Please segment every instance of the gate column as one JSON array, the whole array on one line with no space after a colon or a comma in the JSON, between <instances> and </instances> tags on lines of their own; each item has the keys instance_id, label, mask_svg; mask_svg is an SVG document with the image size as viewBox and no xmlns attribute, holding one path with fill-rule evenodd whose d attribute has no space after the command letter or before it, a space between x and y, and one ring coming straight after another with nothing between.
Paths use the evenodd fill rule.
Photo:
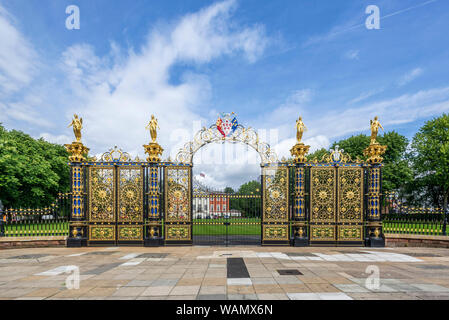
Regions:
<instances>
[{"instance_id":1,"label":"gate column","mask_svg":"<svg viewBox=\"0 0 449 320\"><path fill-rule=\"evenodd\" d=\"M385 152L387 147L376 143L374 143L364 150L364 154L368 157L367 161L370 165L369 170L368 201L368 206L366 232L365 245L371 247L385 247L385 239L382 228L381 215L381 186L382 182L381 175L381 170L383 158L381 157Z\"/></svg>"},{"instance_id":2,"label":"gate column","mask_svg":"<svg viewBox=\"0 0 449 320\"><path fill-rule=\"evenodd\" d=\"M69 235L66 242L67 247L76 247L87 246L87 228L84 198L85 198L84 173L85 166L81 163L86 160L84 156L88 153L89 149L84 146L81 142L72 142L74 143L64 145L70 154L69 158L70 162L69 164L71 168L71 210L69 220Z\"/></svg>"},{"instance_id":3,"label":"gate column","mask_svg":"<svg viewBox=\"0 0 449 320\"><path fill-rule=\"evenodd\" d=\"M309 246L309 239L307 229L307 220L305 208L305 170L306 154L308 153L310 146L304 144L298 141L290 151L294 159L295 166L294 181L295 188L294 199L294 207L292 220L293 234L293 246Z\"/></svg>"},{"instance_id":4,"label":"gate column","mask_svg":"<svg viewBox=\"0 0 449 320\"><path fill-rule=\"evenodd\" d=\"M159 208L160 204L159 197L160 197L159 186L159 163L151 163L148 169L148 203L147 207L148 209L148 213L145 225L145 231L144 246L160 246L162 242L162 225L161 216Z\"/></svg>"},{"instance_id":5,"label":"gate column","mask_svg":"<svg viewBox=\"0 0 449 320\"><path fill-rule=\"evenodd\" d=\"M152 141L148 145L144 145L145 151L148 155L147 160L150 163L147 171L148 176L147 183L148 188L147 199L147 212L148 212L145 223L145 231L144 246L160 246L162 243L162 224L160 210L160 203L159 199L160 195L159 188L159 180L160 156L162 155L163 149L156 141L158 124L156 119L153 114L147 127L150 131Z\"/></svg>"}]
</instances>

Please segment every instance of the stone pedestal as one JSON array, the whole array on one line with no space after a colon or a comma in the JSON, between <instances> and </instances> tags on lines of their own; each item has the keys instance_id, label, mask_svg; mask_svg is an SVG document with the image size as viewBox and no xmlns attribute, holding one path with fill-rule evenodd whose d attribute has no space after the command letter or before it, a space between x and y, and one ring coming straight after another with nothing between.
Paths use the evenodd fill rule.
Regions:
<instances>
[{"instance_id":1,"label":"stone pedestal","mask_svg":"<svg viewBox=\"0 0 449 320\"><path fill-rule=\"evenodd\" d=\"M305 221L303 222L298 222L293 224L293 230L294 234L292 246L299 247L309 246L309 241L307 229L307 225L306 225Z\"/></svg>"},{"instance_id":2,"label":"stone pedestal","mask_svg":"<svg viewBox=\"0 0 449 320\"><path fill-rule=\"evenodd\" d=\"M151 223L151 222L146 226L147 230L147 236L144 240L144 246L147 247L157 247L163 244L163 240L161 236L161 225L159 222L155 222Z\"/></svg>"}]
</instances>

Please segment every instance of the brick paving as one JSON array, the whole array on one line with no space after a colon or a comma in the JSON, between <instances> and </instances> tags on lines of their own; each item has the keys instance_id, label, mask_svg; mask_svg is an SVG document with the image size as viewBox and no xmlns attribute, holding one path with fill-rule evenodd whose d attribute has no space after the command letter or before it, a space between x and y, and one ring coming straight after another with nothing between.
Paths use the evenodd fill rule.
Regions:
<instances>
[{"instance_id":1,"label":"brick paving","mask_svg":"<svg viewBox=\"0 0 449 320\"><path fill-rule=\"evenodd\" d=\"M329 248L309 247L305 248L283 247L217 247L194 246L190 247L164 247L154 248L132 247L50 248L13 249L0 251L0 299L94 299L117 300L121 299L244 300L299 300L336 299L340 300L361 299L449 299L449 250L434 248ZM79 269L80 279L79 288L67 289L65 280L72 275L75 267ZM374 267L379 269L380 281L378 286L367 286L368 270ZM242 258L244 263L239 262L236 270L228 273L229 258ZM236 278L227 277L237 274ZM239 272L240 267L246 270Z\"/></svg>"}]
</instances>

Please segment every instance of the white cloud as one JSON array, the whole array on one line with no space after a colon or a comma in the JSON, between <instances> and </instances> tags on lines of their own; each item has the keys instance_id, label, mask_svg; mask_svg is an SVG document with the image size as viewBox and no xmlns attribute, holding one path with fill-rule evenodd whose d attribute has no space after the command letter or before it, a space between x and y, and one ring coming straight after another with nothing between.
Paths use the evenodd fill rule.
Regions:
<instances>
[{"instance_id":1,"label":"white cloud","mask_svg":"<svg viewBox=\"0 0 449 320\"><path fill-rule=\"evenodd\" d=\"M348 104L354 104L360 102L369 98L384 91L384 88L379 88L381 89L371 90L366 92L362 92L360 95L353 99L348 102Z\"/></svg>"},{"instance_id":2,"label":"white cloud","mask_svg":"<svg viewBox=\"0 0 449 320\"><path fill-rule=\"evenodd\" d=\"M345 58L351 60L358 60L359 58L359 50L351 50L347 51L344 55Z\"/></svg>"},{"instance_id":3,"label":"white cloud","mask_svg":"<svg viewBox=\"0 0 449 320\"><path fill-rule=\"evenodd\" d=\"M55 135L48 133L41 133L39 137L49 142L59 144L68 144L72 142L73 140L74 139L66 135Z\"/></svg>"},{"instance_id":4,"label":"white cloud","mask_svg":"<svg viewBox=\"0 0 449 320\"><path fill-rule=\"evenodd\" d=\"M6 94L12 93L29 84L33 77L36 71L37 59L37 55L32 45L18 29L12 16L0 5L0 93L0 97Z\"/></svg>"},{"instance_id":5,"label":"white cloud","mask_svg":"<svg viewBox=\"0 0 449 320\"><path fill-rule=\"evenodd\" d=\"M159 120L160 131L159 142L166 149L163 157L173 154L172 147L178 148L192 137L192 122L199 119L205 120L196 112L202 107L206 107L210 100L211 90L208 78L200 74L188 72L181 76L181 82L175 85L170 82L170 69L178 63L197 64L207 63L214 59L224 55L242 54L252 63L263 51L268 41L261 26L240 27L230 20L235 1L225 1L214 4L195 13L186 15L168 29L156 29L151 32L146 43L137 53L133 50L125 54L116 48L109 55L102 57L96 56L92 47L86 44L78 44L67 49L63 54L62 67L69 79L71 89L76 93L67 116L74 112L79 113L84 119L84 135L86 144L95 152L102 151L113 145L123 146L132 154L143 154L143 144L149 141L149 134L144 129L153 112Z\"/></svg>"},{"instance_id":6,"label":"white cloud","mask_svg":"<svg viewBox=\"0 0 449 320\"><path fill-rule=\"evenodd\" d=\"M414 80L420 76L423 72L423 69L418 67L405 74L399 79L398 84L399 86L403 86Z\"/></svg>"}]
</instances>

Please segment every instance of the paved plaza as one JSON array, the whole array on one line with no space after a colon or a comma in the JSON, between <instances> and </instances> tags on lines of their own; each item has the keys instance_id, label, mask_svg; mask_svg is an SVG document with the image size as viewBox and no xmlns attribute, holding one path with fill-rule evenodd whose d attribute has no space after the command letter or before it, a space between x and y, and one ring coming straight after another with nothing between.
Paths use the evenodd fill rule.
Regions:
<instances>
[{"instance_id":1,"label":"paved plaza","mask_svg":"<svg viewBox=\"0 0 449 320\"><path fill-rule=\"evenodd\" d=\"M335 299L449 299L449 250L432 248L364 248L332 247L328 248L318 247L297 248L291 247L194 247L160 247L156 248L128 247L50 248L16 249L0 251L0 299L160 299L253 300L280 299L284 300ZM77 269L79 272L79 288L68 289L66 283L73 287ZM379 270L380 282L375 281L376 270Z\"/></svg>"}]
</instances>

